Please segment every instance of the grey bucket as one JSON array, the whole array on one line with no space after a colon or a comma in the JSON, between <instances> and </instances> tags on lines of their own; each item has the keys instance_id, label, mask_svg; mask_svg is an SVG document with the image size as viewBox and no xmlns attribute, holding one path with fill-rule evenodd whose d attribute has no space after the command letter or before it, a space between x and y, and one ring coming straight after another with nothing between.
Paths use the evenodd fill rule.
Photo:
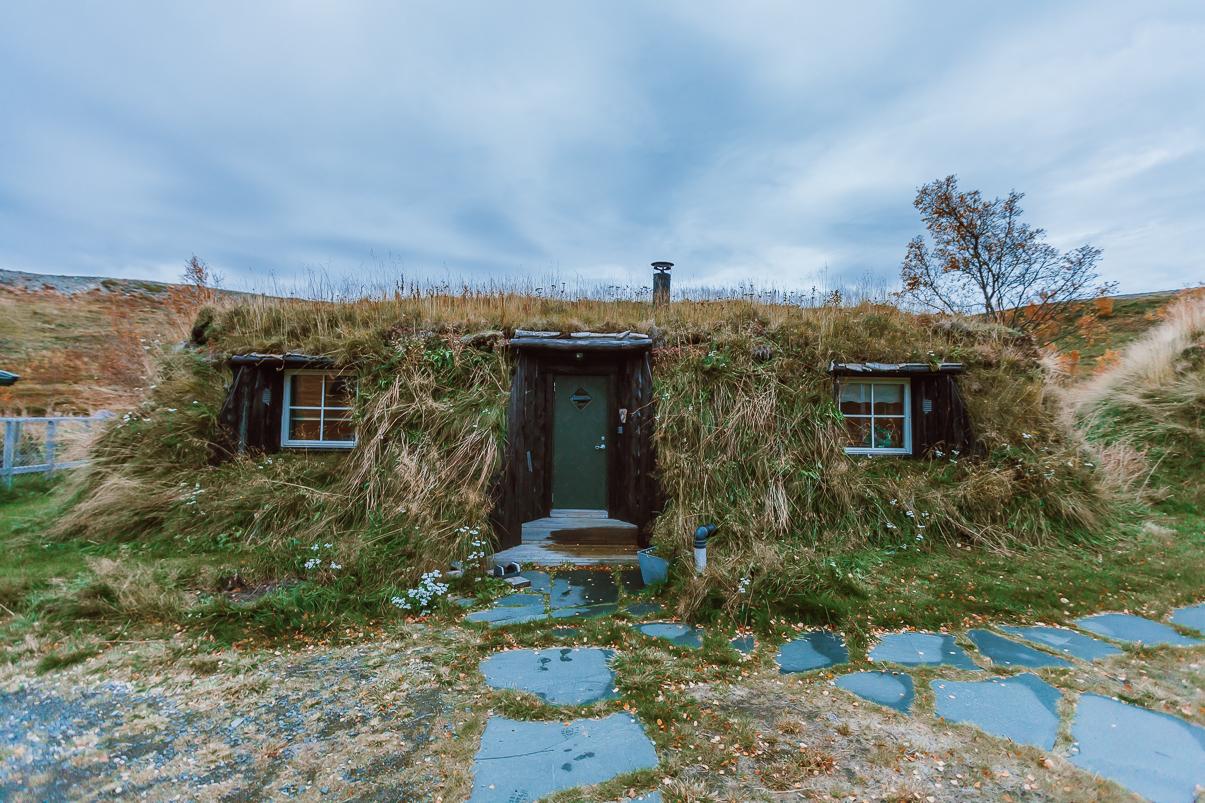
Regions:
<instances>
[{"instance_id":1,"label":"grey bucket","mask_svg":"<svg viewBox=\"0 0 1205 803\"><path fill-rule=\"evenodd\" d=\"M654 554L657 547L650 547L637 552L638 559L643 583L647 586L662 583L667 580L669 565L669 561Z\"/></svg>"}]
</instances>

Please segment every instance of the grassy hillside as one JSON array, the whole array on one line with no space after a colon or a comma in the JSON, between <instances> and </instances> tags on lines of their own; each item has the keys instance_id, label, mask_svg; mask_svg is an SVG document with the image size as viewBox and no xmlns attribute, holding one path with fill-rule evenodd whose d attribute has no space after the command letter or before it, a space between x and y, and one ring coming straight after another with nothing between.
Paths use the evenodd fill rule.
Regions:
<instances>
[{"instance_id":1,"label":"grassy hillside","mask_svg":"<svg viewBox=\"0 0 1205 803\"><path fill-rule=\"evenodd\" d=\"M1167 336L1178 316L1134 348L1065 414L1041 382L1027 349L999 331L868 307L806 311L731 305L684 305L652 321L647 306L562 305L528 299L430 300L341 307L295 304L238 307L219 315L211 333L224 350L289 341L314 351L338 342L337 356L388 354L388 361L369 365L363 410L389 415L378 446L361 456L288 454L210 465L208 450L221 389L212 353L176 353L164 360L153 398L103 441L95 470L56 490L28 477L0 499L0 602L10 614L0 633L9 651L37 656L49 666L79 659L132 629L190 630L219 645L254 634L291 639L336 638L400 615L387 603L419 570L472 548L471 525L484 519L484 499L460 495L494 465L501 430L502 354L464 349L449 322L509 325L528 321L655 325L667 340L658 355L662 460L672 503L657 529L657 541L680 559L664 601L684 613L734 620L771 635L786 621L835 622L860 644L877 628L967 626L985 618L1061 623L1088 611L1137 607L1158 612L1198 599L1205 560L1200 473L1192 462L1201 442L1199 341ZM830 454L829 421L811 394L828 356L847 357L878 342L878 359L924 357L929 349L968 361L984 451L932 461L861 460ZM695 510L721 521L708 576L692 578L684 540ZM778 356L766 364L747 365L744 349L770 342ZM488 596L491 584L465 582L454 592ZM469 449L447 452L442 445L467 432ZM712 462L710 471L692 458L700 448ZM1132 369L1162 365L1136 381ZM317 553L322 567L305 567Z\"/></svg>"},{"instance_id":2,"label":"grassy hillside","mask_svg":"<svg viewBox=\"0 0 1205 803\"><path fill-rule=\"evenodd\" d=\"M184 340L199 300L194 289L145 281L40 275L0 270L0 368L18 373L22 379L12 387L0 388L0 414L79 414L103 409L122 411L137 404L142 398L150 368L161 346Z\"/></svg>"},{"instance_id":3,"label":"grassy hillside","mask_svg":"<svg viewBox=\"0 0 1205 803\"><path fill-rule=\"evenodd\" d=\"M659 474L668 504L654 526L654 541L679 562L677 598L683 614L719 610L742 616L769 616L772 609L823 617L840 614L842 599L864 587L871 564L882 556L944 544L987 550L1098 539L1116 504L1097 471L1059 427L1036 350L1025 337L974 321L910 315L888 306L813 309L742 302L680 302L660 311L637 302L551 301L504 293L336 304L260 299L215 310L203 350L167 354L146 403L104 435L74 504L58 525L59 538L177 544L186 550L223 544L260 582L291 582L318 598L343 598L377 611L418 576L477 550L474 531L485 532L505 429L509 354L466 346L461 337L483 329L634 330L655 332L654 370ZM357 375L360 443L350 454L284 454L214 462L213 444L224 442L215 420L222 400L225 354L252 350L325 353ZM961 361L969 367L961 383L980 444L972 454L935 454L924 460L851 459L842 450L842 421L832 402L827 366L832 361ZM700 578L688 573L688 534L705 519L720 524L711 570ZM305 570L315 544L340 570ZM751 359L761 347L771 350L768 362Z\"/></svg>"},{"instance_id":4,"label":"grassy hillside","mask_svg":"<svg viewBox=\"0 0 1205 803\"><path fill-rule=\"evenodd\" d=\"M1077 376L1087 376L1112 364L1124 349L1160 322L1168 306L1180 297L1200 291L1169 291L1113 296L1072 305L1064 318L1070 323L1054 344L1070 371Z\"/></svg>"},{"instance_id":5,"label":"grassy hillside","mask_svg":"<svg viewBox=\"0 0 1205 803\"><path fill-rule=\"evenodd\" d=\"M1205 294L1184 296L1164 312L1162 323L1123 353L1111 370L1071 389L1068 400L1075 425L1108 461L1127 466L1135 488L1190 511L1205 508L1205 479L1200 462L1205 450Z\"/></svg>"}]
</instances>

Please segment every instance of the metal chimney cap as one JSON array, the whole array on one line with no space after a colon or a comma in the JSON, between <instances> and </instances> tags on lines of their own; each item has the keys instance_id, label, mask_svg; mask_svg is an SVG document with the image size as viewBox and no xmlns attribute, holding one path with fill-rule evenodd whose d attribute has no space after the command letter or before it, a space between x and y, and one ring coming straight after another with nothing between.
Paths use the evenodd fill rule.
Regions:
<instances>
[{"instance_id":1,"label":"metal chimney cap","mask_svg":"<svg viewBox=\"0 0 1205 803\"><path fill-rule=\"evenodd\" d=\"M674 265L674 263L667 261L655 261L650 264L659 272L668 272Z\"/></svg>"}]
</instances>

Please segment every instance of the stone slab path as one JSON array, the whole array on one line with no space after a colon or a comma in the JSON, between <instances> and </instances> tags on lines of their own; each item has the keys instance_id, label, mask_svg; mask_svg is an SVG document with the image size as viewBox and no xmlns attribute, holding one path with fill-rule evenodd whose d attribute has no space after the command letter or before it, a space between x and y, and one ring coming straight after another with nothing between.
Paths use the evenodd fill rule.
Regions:
<instances>
[{"instance_id":1,"label":"stone slab path","mask_svg":"<svg viewBox=\"0 0 1205 803\"><path fill-rule=\"evenodd\" d=\"M1066 655L1086 661L1091 661L1123 653L1120 648L1069 629L1049 626L1030 626L1026 627L1002 626L1001 630L1036 644L1054 649Z\"/></svg>"},{"instance_id":2,"label":"stone slab path","mask_svg":"<svg viewBox=\"0 0 1205 803\"><path fill-rule=\"evenodd\" d=\"M1059 687L1075 673L1126 653L1128 647L1182 648L1202 645L1204 641L1176 630L1205 627L1205 602L1173 611L1170 624L1123 613L1094 614L1075 621L1073 627L989 625L960 634L910 631L881 634L865 656L872 664L893 664L909 671L878 669L848 672L831 679L833 687L909 717L918 699L912 672L920 672L932 697L932 717L977 728L992 736L1066 756L1072 763L1156 801L1192 801L1197 785L1205 784L1205 729L1179 718L1091 693L1076 694L1077 686ZM477 762L474 800L525 800L574 786L595 783L635 767L656 765L655 751L642 726L626 714L601 719L527 723L491 717ZM589 647L506 651L487 658L480 668L491 687L529 690L553 705L581 705L608 698L614 686L609 650ZM465 619L498 626L619 610L630 582L605 573L561 570L553 574L525 573L533 582L530 590L499 599L491 609L470 613ZM842 633L820 629L803 632L776 647L775 660L781 674L816 672L849 664L851 658ZM635 631L682 649L702 649L704 631L686 622L654 621L633 623ZM725 636L728 646L749 659L762 651L754 635ZM624 610L631 615L662 613L657 602L638 601ZM1060 707L1074 713L1067 724L1074 740L1069 746L1065 729L1060 743ZM579 749L587 759L553 761ZM989 665L1000 674L976 677L964 673L981 672ZM615 733L628 741L624 749L612 741ZM501 751L510 742L512 753Z\"/></svg>"},{"instance_id":3,"label":"stone slab path","mask_svg":"<svg viewBox=\"0 0 1205 803\"><path fill-rule=\"evenodd\" d=\"M532 692L551 705L583 705L614 697L614 676L609 666L613 654L610 650L594 648L551 648L542 650L511 650L495 654L481 662L480 669L490 687L515 689Z\"/></svg>"},{"instance_id":4,"label":"stone slab path","mask_svg":"<svg viewBox=\"0 0 1205 803\"><path fill-rule=\"evenodd\" d=\"M1205 602L1195 605L1183 607L1172 612L1170 620L1177 625L1194 630L1205 635Z\"/></svg>"},{"instance_id":5,"label":"stone slab path","mask_svg":"<svg viewBox=\"0 0 1205 803\"><path fill-rule=\"evenodd\" d=\"M463 621L497 628L550 620L585 619L611 615L619 611L620 587L631 593L641 588L639 573L621 572L618 585L612 572L586 569L558 569L551 573L539 570L524 571L519 575L532 582L529 588L496 599L489 608L468 612ZM633 601L625 611L636 618L662 610L658 604L645 601Z\"/></svg>"},{"instance_id":6,"label":"stone slab path","mask_svg":"<svg viewBox=\"0 0 1205 803\"><path fill-rule=\"evenodd\" d=\"M919 632L888 633L874 646L869 655L870 660L876 662L887 662L907 666L942 665L965 670L981 670L955 641L953 635Z\"/></svg>"},{"instance_id":7,"label":"stone slab path","mask_svg":"<svg viewBox=\"0 0 1205 803\"><path fill-rule=\"evenodd\" d=\"M1080 627L1091 632L1122 642L1150 646L1192 646L1203 642L1180 634L1165 624L1131 614L1115 613L1103 613L1081 618L1075 622Z\"/></svg>"},{"instance_id":8,"label":"stone slab path","mask_svg":"<svg viewBox=\"0 0 1205 803\"><path fill-rule=\"evenodd\" d=\"M657 766L658 760L655 751L642 726L630 715L618 713L599 719L579 719L568 722L522 721L495 716L488 719L474 763L474 784L470 800L474 803L495 803L499 801L534 801L558 791L584 785L596 784L621 774Z\"/></svg>"},{"instance_id":9,"label":"stone slab path","mask_svg":"<svg viewBox=\"0 0 1205 803\"><path fill-rule=\"evenodd\" d=\"M1050 751L1054 748L1059 722L1057 707L1061 692L1032 673L1015 676L979 681L956 681L934 680L930 684L934 692L936 715L949 721L970 723L990 734Z\"/></svg>"},{"instance_id":10,"label":"stone slab path","mask_svg":"<svg viewBox=\"0 0 1205 803\"><path fill-rule=\"evenodd\" d=\"M1197 786L1205 783L1205 729L1171 716L1094 694L1083 694L1078 701L1072 726L1072 736L1075 742L1070 759L1072 763L1110 779L1154 801L1194 801Z\"/></svg>"},{"instance_id":11,"label":"stone slab path","mask_svg":"<svg viewBox=\"0 0 1205 803\"><path fill-rule=\"evenodd\" d=\"M816 630L804 634L782 645L776 657L781 673L785 674L809 671L830 666L849 662L849 655L842 635L824 630Z\"/></svg>"},{"instance_id":12,"label":"stone slab path","mask_svg":"<svg viewBox=\"0 0 1205 803\"><path fill-rule=\"evenodd\" d=\"M966 634L980 653L997 665L1031 668L1052 667L1069 667L1073 665L1068 661L1009 639L985 629L973 629Z\"/></svg>"},{"instance_id":13,"label":"stone slab path","mask_svg":"<svg viewBox=\"0 0 1205 803\"><path fill-rule=\"evenodd\" d=\"M652 622L636 625L636 630L648 637L665 640L676 646L691 649L699 649L702 645L702 630L692 625L673 622Z\"/></svg>"},{"instance_id":14,"label":"stone slab path","mask_svg":"<svg viewBox=\"0 0 1205 803\"><path fill-rule=\"evenodd\" d=\"M905 714L909 713L915 697L913 680L911 676L905 673L882 671L866 671L847 674L835 679L835 685L869 701L895 710Z\"/></svg>"}]
</instances>

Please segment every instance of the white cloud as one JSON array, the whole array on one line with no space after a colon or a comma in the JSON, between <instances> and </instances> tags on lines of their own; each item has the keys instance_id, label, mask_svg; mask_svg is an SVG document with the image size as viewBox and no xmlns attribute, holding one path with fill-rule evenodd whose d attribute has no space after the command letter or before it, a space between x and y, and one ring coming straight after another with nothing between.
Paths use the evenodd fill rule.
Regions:
<instances>
[{"instance_id":1,"label":"white cloud","mask_svg":"<svg viewBox=\"0 0 1205 803\"><path fill-rule=\"evenodd\" d=\"M910 203L916 185L951 172L990 195L1025 190L1030 219L1065 248L1089 239L1105 249L1104 271L1130 291L1182 285L1203 278L1194 256L1205 230L1203 173L1205 12L1194 4L1024 3L987 8L951 2L909 6L887 2L837 8L784 3L539 4L386 5L314 2L223 7L112 3L81 7L71 18L33 5L0 9L0 104L0 267L124 276L139 269L161 275L196 251L237 284L261 283L270 272L282 282L314 265L349 277L385 262L414 276L543 277L646 283L650 259L672 258L681 284L753 282L803 288L829 277L894 276L904 243L921 228Z\"/></svg>"}]
</instances>

